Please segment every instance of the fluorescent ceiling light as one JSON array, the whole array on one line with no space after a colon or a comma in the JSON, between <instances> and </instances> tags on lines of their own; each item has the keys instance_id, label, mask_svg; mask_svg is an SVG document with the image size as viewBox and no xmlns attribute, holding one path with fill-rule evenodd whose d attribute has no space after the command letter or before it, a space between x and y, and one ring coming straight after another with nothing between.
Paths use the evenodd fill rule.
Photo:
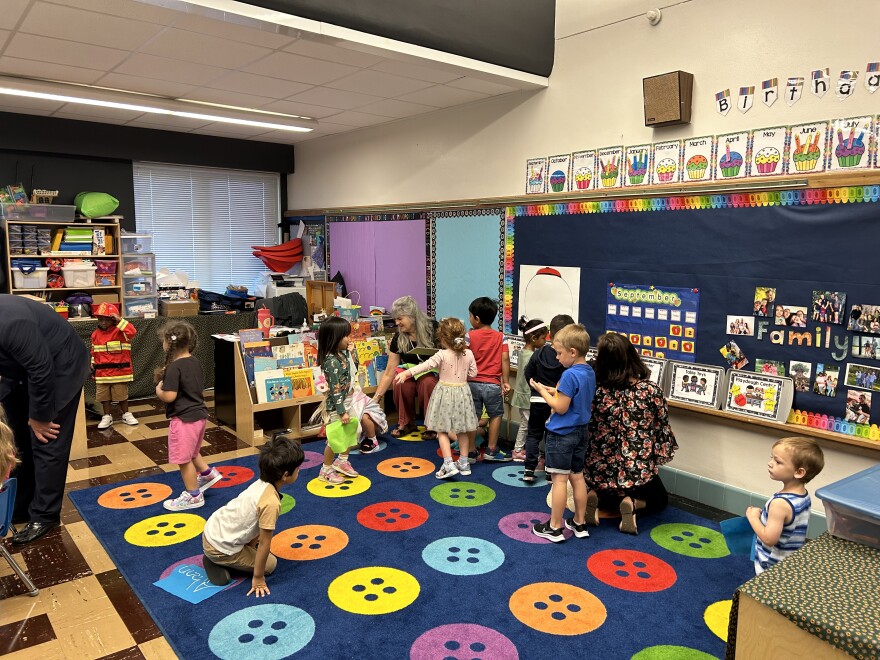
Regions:
<instances>
[{"instance_id":1,"label":"fluorescent ceiling light","mask_svg":"<svg viewBox=\"0 0 880 660\"><path fill-rule=\"evenodd\" d=\"M299 132L310 132L319 124L315 119L248 109L237 109L216 105L205 106L210 110L203 112L197 111L198 103L185 100L69 83L0 76L0 94L95 106L153 114L169 115L214 122L233 124L276 130Z\"/></svg>"}]
</instances>

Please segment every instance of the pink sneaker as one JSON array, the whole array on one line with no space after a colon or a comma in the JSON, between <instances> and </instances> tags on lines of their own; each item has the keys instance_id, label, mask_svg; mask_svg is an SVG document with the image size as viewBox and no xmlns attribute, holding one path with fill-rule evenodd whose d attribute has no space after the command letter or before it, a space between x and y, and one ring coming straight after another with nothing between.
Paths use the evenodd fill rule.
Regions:
<instances>
[{"instance_id":1,"label":"pink sneaker","mask_svg":"<svg viewBox=\"0 0 880 660\"><path fill-rule=\"evenodd\" d=\"M348 460L341 460L338 458L333 462L332 466L335 471L343 475L353 478L358 477L359 473L355 470Z\"/></svg>"},{"instance_id":2,"label":"pink sneaker","mask_svg":"<svg viewBox=\"0 0 880 660\"><path fill-rule=\"evenodd\" d=\"M545 471L545 459L542 457L540 457L537 464L535 472L536 471L541 471L541 472Z\"/></svg>"},{"instance_id":3,"label":"pink sneaker","mask_svg":"<svg viewBox=\"0 0 880 660\"><path fill-rule=\"evenodd\" d=\"M526 454L525 450L514 450L512 453L512 458L514 462L525 462Z\"/></svg>"},{"instance_id":4,"label":"pink sneaker","mask_svg":"<svg viewBox=\"0 0 880 660\"><path fill-rule=\"evenodd\" d=\"M319 479L328 483L336 485L344 483L345 479L331 466L322 466L319 473Z\"/></svg>"}]
</instances>

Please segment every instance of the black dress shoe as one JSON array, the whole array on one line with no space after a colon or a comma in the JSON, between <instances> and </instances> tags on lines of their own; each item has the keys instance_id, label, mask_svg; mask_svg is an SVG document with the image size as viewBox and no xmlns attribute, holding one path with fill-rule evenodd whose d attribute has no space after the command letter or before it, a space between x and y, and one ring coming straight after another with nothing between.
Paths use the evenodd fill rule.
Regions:
<instances>
[{"instance_id":1,"label":"black dress shoe","mask_svg":"<svg viewBox=\"0 0 880 660\"><path fill-rule=\"evenodd\" d=\"M34 541L41 537L53 529L58 526L59 522L30 522L23 528L11 537L12 544L26 544Z\"/></svg>"}]
</instances>

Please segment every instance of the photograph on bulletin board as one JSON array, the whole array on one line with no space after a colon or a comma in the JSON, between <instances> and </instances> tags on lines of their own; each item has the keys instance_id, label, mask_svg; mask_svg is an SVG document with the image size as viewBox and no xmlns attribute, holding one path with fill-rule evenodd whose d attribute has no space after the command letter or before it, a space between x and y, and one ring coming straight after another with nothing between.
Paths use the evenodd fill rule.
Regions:
<instances>
[{"instance_id":1,"label":"photograph on bulletin board","mask_svg":"<svg viewBox=\"0 0 880 660\"><path fill-rule=\"evenodd\" d=\"M718 135L716 153L717 162L714 170L716 180L729 180L740 179L748 177L750 149L749 142L750 138L748 130L742 132Z\"/></svg>"},{"instance_id":2,"label":"photograph on bulletin board","mask_svg":"<svg viewBox=\"0 0 880 660\"><path fill-rule=\"evenodd\" d=\"M871 168L871 161L870 143L873 136L874 128L872 116L863 116L837 119L832 122L831 130L829 171L842 171Z\"/></svg>"},{"instance_id":3,"label":"photograph on bulletin board","mask_svg":"<svg viewBox=\"0 0 880 660\"><path fill-rule=\"evenodd\" d=\"M653 180L654 183L676 183L680 181L682 175L681 168L682 140L676 140L674 141L662 142L653 144L652 162L654 175Z\"/></svg>"},{"instance_id":4,"label":"photograph on bulletin board","mask_svg":"<svg viewBox=\"0 0 880 660\"><path fill-rule=\"evenodd\" d=\"M527 160L526 173L526 194L540 194L546 192L546 187L548 163L548 159L544 157L542 158L535 158Z\"/></svg>"},{"instance_id":5,"label":"photograph on bulletin board","mask_svg":"<svg viewBox=\"0 0 880 660\"><path fill-rule=\"evenodd\" d=\"M852 337L851 355L856 358L875 360L880 359L880 339L868 336L861 336L857 335Z\"/></svg>"},{"instance_id":6,"label":"photograph on bulletin board","mask_svg":"<svg viewBox=\"0 0 880 660\"><path fill-rule=\"evenodd\" d=\"M787 166L787 173L792 174L823 172L826 168L827 143L829 123L825 121L792 126L790 134L790 159Z\"/></svg>"},{"instance_id":7,"label":"photograph on bulletin board","mask_svg":"<svg viewBox=\"0 0 880 660\"><path fill-rule=\"evenodd\" d=\"M596 187L596 150L574 152L572 156L571 169L574 182L574 186L573 190L589 190Z\"/></svg>"},{"instance_id":8,"label":"photograph on bulletin board","mask_svg":"<svg viewBox=\"0 0 880 660\"><path fill-rule=\"evenodd\" d=\"M854 303L851 306L847 328L852 331L864 333L876 334L880 334L880 305L874 305Z\"/></svg>"},{"instance_id":9,"label":"photograph on bulletin board","mask_svg":"<svg viewBox=\"0 0 880 660\"><path fill-rule=\"evenodd\" d=\"M749 173L749 177L759 177L779 175L785 174L785 163L788 146L788 127L787 126L757 129L752 132L752 140L750 152L753 156Z\"/></svg>"},{"instance_id":10,"label":"photograph on bulletin board","mask_svg":"<svg viewBox=\"0 0 880 660\"><path fill-rule=\"evenodd\" d=\"M606 300L606 330L625 334L642 356L679 360L691 362L695 361L697 324L699 305L699 290L670 287L656 287L651 285L608 283Z\"/></svg>"},{"instance_id":11,"label":"photograph on bulletin board","mask_svg":"<svg viewBox=\"0 0 880 660\"><path fill-rule=\"evenodd\" d=\"M549 191L555 193L566 192L570 190L570 184L569 179L571 163L571 155L569 154L550 156L548 165L549 179Z\"/></svg>"},{"instance_id":12,"label":"photograph on bulletin board","mask_svg":"<svg viewBox=\"0 0 880 660\"><path fill-rule=\"evenodd\" d=\"M624 151L622 146L617 147L608 147L597 150L597 159L600 178L601 188L613 188L620 187L622 183L621 170L623 165Z\"/></svg>"}]
</instances>

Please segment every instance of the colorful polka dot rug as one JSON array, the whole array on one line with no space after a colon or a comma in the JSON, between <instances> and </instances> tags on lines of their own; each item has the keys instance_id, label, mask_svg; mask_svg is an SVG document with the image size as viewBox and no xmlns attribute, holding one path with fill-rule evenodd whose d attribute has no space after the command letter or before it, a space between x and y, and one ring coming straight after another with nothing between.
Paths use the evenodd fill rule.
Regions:
<instances>
[{"instance_id":1,"label":"colorful polka dot rug","mask_svg":"<svg viewBox=\"0 0 880 660\"><path fill-rule=\"evenodd\" d=\"M305 443L305 459L298 481L283 489L282 511L271 547L279 565L267 579L270 596L249 598L250 576L239 575L229 586L195 605L153 584L184 566L202 566L201 533L207 518L259 476L256 455L216 465L225 478L205 492L205 507L174 513L163 509L163 500L178 495L183 485L177 471L73 492L69 496L180 657L267 660L286 658L331 658L441 660L502 660L557 657L651 660L704 660L724 657L731 598L737 587L755 575L748 558L730 554L717 524L671 507L657 515L637 518L638 536L619 533L617 518L603 518L587 539L565 532L566 541L557 544L531 534L534 523L549 520L549 485L540 471L534 483L523 482L523 464L476 462L470 476L439 480L434 477L442 462L436 441L421 441L417 435L402 439L384 438L378 450L366 456L353 452L350 461L360 475L335 486L318 479L322 442ZM193 590L207 588L196 578Z\"/></svg>"}]
</instances>

